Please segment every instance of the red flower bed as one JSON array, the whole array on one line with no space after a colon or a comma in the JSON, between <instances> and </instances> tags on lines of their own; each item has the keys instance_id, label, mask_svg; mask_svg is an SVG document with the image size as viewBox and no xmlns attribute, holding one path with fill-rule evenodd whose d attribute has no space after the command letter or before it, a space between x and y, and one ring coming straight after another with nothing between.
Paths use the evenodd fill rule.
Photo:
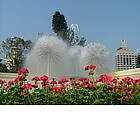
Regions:
<instances>
[{"instance_id":1,"label":"red flower bed","mask_svg":"<svg viewBox=\"0 0 140 140\"><path fill-rule=\"evenodd\" d=\"M105 74L101 75L100 78L95 81L95 79L91 79L87 77L82 77L78 80L73 76L69 79L68 79L64 77L57 81L54 79L50 80L48 76L46 75L40 76L42 77L35 76L31 79L32 81L30 84L27 78L29 71L25 68L18 71L18 77L14 80L6 83L4 80L0 79L0 104L78 104L90 104L88 105L97 104L140 104L140 79L134 79L130 77L126 77L121 80L117 79L113 79L112 77ZM93 77L95 73L94 72L96 68L96 66L92 65L85 67L85 71L89 70L89 76Z\"/></svg>"}]
</instances>

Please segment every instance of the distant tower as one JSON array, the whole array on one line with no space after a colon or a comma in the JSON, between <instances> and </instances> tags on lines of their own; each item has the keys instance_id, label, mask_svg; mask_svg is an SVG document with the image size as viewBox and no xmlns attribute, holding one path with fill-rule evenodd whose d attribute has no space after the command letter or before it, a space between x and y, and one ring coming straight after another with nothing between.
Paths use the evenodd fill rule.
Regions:
<instances>
[{"instance_id":1,"label":"distant tower","mask_svg":"<svg viewBox=\"0 0 140 140\"><path fill-rule=\"evenodd\" d=\"M136 68L137 64L137 56L138 55L134 54L134 51L127 47L127 45L124 39L122 39L121 42L120 46L117 50L115 58L116 64L116 70L118 71L132 69Z\"/></svg>"},{"instance_id":2,"label":"distant tower","mask_svg":"<svg viewBox=\"0 0 140 140\"><path fill-rule=\"evenodd\" d=\"M70 31L71 29L74 33L74 38L79 38L80 36L80 32L78 24L72 24L70 27Z\"/></svg>"}]
</instances>

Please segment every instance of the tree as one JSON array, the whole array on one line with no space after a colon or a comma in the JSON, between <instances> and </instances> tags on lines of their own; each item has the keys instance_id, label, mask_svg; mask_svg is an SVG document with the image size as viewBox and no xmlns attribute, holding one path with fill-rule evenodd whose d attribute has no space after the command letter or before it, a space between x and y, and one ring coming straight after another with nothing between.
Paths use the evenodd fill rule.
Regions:
<instances>
[{"instance_id":1,"label":"tree","mask_svg":"<svg viewBox=\"0 0 140 140\"><path fill-rule=\"evenodd\" d=\"M79 41L77 45L84 46L85 46L86 40L83 36Z\"/></svg>"},{"instance_id":2,"label":"tree","mask_svg":"<svg viewBox=\"0 0 140 140\"><path fill-rule=\"evenodd\" d=\"M67 23L65 19L65 16L58 11L57 10L53 16L52 21L52 29L57 35L59 37L65 41L71 46L78 45L85 46L86 39L84 38L79 39L79 37L75 37L74 31L69 28L68 29Z\"/></svg>"},{"instance_id":3,"label":"tree","mask_svg":"<svg viewBox=\"0 0 140 140\"><path fill-rule=\"evenodd\" d=\"M60 14L59 10L58 12L57 10L53 16L52 23L52 28L55 34L56 32L57 34L57 35L62 31L67 29L68 28L67 23L63 14Z\"/></svg>"},{"instance_id":4,"label":"tree","mask_svg":"<svg viewBox=\"0 0 140 140\"><path fill-rule=\"evenodd\" d=\"M60 31L58 36L60 37L65 41L71 46L77 45L81 46L85 46L86 40L83 36L80 40L79 38L74 36L74 31L69 29L64 30Z\"/></svg>"},{"instance_id":5,"label":"tree","mask_svg":"<svg viewBox=\"0 0 140 140\"><path fill-rule=\"evenodd\" d=\"M25 58L28 52L31 48L33 44L30 40L25 41L24 39L17 37L13 37L15 38L7 38L6 41L2 41L1 47L2 45L1 52L1 53L5 55L5 59L8 66L9 64L9 68L10 70L15 72L21 68L23 63L24 63Z\"/></svg>"},{"instance_id":6,"label":"tree","mask_svg":"<svg viewBox=\"0 0 140 140\"><path fill-rule=\"evenodd\" d=\"M7 72L8 70L5 64L0 63L0 72Z\"/></svg>"}]
</instances>

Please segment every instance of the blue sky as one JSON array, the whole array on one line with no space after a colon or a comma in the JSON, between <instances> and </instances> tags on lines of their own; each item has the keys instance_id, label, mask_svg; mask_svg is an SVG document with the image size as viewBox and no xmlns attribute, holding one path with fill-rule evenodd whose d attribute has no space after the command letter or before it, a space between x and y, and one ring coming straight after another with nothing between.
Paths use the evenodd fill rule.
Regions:
<instances>
[{"instance_id":1,"label":"blue sky","mask_svg":"<svg viewBox=\"0 0 140 140\"><path fill-rule=\"evenodd\" d=\"M70 0L11 0L0 0L0 43L7 38L17 36L25 39L29 39L35 42L37 38L39 32L43 32L46 34L53 34L52 29L52 22L51 24L52 17L55 11L60 11L65 17L69 27L72 23L78 23L80 30L80 36L86 38L86 44L94 42L103 43L108 49L111 55L113 62L115 58L114 56L122 38L125 38L128 45L131 48L136 52L137 47L140 51L140 0Z\"/></svg>"}]
</instances>

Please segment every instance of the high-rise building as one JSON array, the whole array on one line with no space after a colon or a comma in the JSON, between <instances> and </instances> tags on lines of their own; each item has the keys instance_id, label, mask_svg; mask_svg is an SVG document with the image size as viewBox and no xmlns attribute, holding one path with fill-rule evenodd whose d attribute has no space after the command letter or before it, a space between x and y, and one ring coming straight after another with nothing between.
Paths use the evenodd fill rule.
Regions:
<instances>
[{"instance_id":1,"label":"high-rise building","mask_svg":"<svg viewBox=\"0 0 140 140\"><path fill-rule=\"evenodd\" d=\"M126 43L124 39L122 39L121 42L120 46L117 50L115 58L116 64L116 71L126 70L131 69L135 69L137 66L137 56L132 49L129 48Z\"/></svg>"}]
</instances>

